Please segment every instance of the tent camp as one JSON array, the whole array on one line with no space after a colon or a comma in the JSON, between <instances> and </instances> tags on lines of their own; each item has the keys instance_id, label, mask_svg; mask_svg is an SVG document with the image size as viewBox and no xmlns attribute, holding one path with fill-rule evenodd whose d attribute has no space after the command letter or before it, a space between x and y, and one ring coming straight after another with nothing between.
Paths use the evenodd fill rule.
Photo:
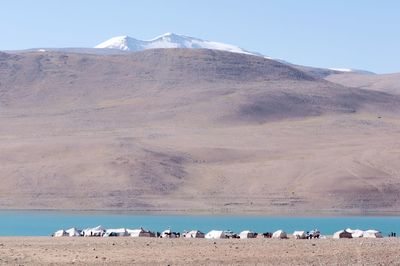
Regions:
<instances>
[{"instance_id":1,"label":"tent camp","mask_svg":"<svg viewBox=\"0 0 400 266\"><path fill-rule=\"evenodd\" d=\"M310 231L306 234L306 238L312 239L315 238L319 238L321 234L319 230L317 229L315 229Z\"/></svg>"},{"instance_id":2,"label":"tent camp","mask_svg":"<svg viewBox=\"0 0 400 266\"><path fill-rule=\"evenodd\" d=\"M81 230L79 230L75 228L71 228L65 231L66 233L69 237L76 237L81 236Z\"/></svg>"},{"instance_id":3,"label":"tent camp","mask_svg":"<svg viewBox=\"0 0 400 266\"><path fill-rule=\"evenodd\" d=\"M115 237L128 236L128 233L126 229L124 228L119 228L117 229L107 229L103 235L103 237Z\"/></svg>"},{"instance_id":4,"label":"tent camp","mask_svg":"<svg viewBox=\"0 0 400 266\"><path fill-rule=\"evenodd\" d=\"M294 230L293 235L296 239L306 239L306 235L305 231L295 231Z\"/></svg>"},{"instance_id":5,"label":"tent camp","mask_svg":"<svg viewBox=\"0 0 400 266\"><path fill-rule=\"evenodd\" d=\"M205 235L206 240L207 239L218 239L227 238L224 232L223 231L213 230L209 232Z\"/></svg>"},{"instance_id":6,"label":"tent camp","mask_svg":"<svg viewBox=\"0 0 400 266\"><path fill-rule=\"evenodd\" d=\"M239 236L237 234L230 230L225 230L224 232L223 230L225 237L226 238L239 238Z\"/></svg>"},{"instance_id":7,"label":"tent camp","mask_svg":"<svg viewBox=\"0 0 400 266\"><path fill-rule=\"evenodd\" d=\"M251 238L255 238L257 234L251 231L247 230L244 231L243 231L239 234L239 238L242 239Z\"/></svg>"},{"instance_id":8,"label":"tent camp","mask_svg":"<svg viewBox=\"0 0 400 266\"><path fill-rule=\"evenodd\" d=\"M263 233L258 233L256 237L259 238L270 238L272 237L272 233L270 232L267 232Z\"/></svg>"},{"instance_id":9,"label":"tent camp","mask_svg":"<svg viewBox=\"0 0 400 266\"><path fill-rule=\"evenodd\" d=\"M104 227L100 226L99 226L92 228L88 228L84 230L83 229L83 234L85 237L96 236L103 236L103 235L105 232L106 231Z\"/></svg>"},{"instance_id":10,"label":"tent camp","mask_svg":"<svg viewBox=\"0 0 400 266\"><path fill-rule=\"evenodd\" d=\"M179 237L177 233L173 232L169 229L166 230L165 230L161 233L160 237L163 238L175 238Z\"/></svg>"},{"instance_id":11,"label":"tent camp","mask_svg":"<svg viewBox=\"0 0 400 266\"><path fill-rule=\"evenodd\" d=\"M333 234L333 238L335 239L346 238L352 238L352 233L349 232L345 230L342 230L338 231Z\"/></svg>"},{"instance_id":12,"label":"tent camp","mask_svg":"<svg viewBox=\"0 0 400 266\"><path fill-rule=\"evenodd\" d=\"M154 232L149 231L145 230L142 228L138 229L136 229L130 230L132 229L127 229L128 234L132 237L154 237L156 236Z\"/></svg>"},{"instance_id":13,"label":"tent camp","mask_svg":"<svg viewBox=\"0 0 400 266\"><path fill-rule=\"evenodd\" d=\"M185 238L204 238L205 236L206 235L202 232L198 230L191 230L193 231L186 232L184 235Z\"/></svg>"},{"instance_id":14,"label":"tent camp","mask_svg":"<svg viewBox=\"0 0 400 266\"><path fill-rule=\"evenodd\" d=\"M368 231L364 231L363 237L366 238L381 238L383 237L381 233L382 232L380 232L376 230L366 230Z\"/></svg>"},{"instance_id":15,"label":"tent camp","mask_svg":"<svg viewBox=\"0 0 400 266\"><path fill-rule=\"evenodd\" d=\"M288 238L287 237L286 231L285 233L283 230L279 230L277 231L272 234L272 238L284 239Z\"/></svg>"},{"instance_id":16,"label":"tent camp","mask_svg":"<svg viewBox=\"0 0 400 266\"><path fill-rule=\"evenodd\" d=\"M55 237L59 237L68 236L68 235L65 230L60 230L56 231L53 235Z\"/></svg>"},{"instance_id":17,"label":"tent camp","mask_svg":"<svg viewBox=\"0 0 400 266\"><path fill-rule=\"evenodd\" d=\"M345 231L349 232L350 234L351 232L352 238L358 238L363 237L364 233L364 231L359 229L353 229L355 230L348 228Z\"/></svg>"}]
</instances>

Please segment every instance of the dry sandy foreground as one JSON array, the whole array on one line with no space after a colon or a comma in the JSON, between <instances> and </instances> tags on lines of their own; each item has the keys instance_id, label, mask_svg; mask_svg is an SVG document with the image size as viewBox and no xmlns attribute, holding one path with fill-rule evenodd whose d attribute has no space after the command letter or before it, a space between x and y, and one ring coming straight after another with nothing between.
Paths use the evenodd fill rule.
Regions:
<instances>
[{"instance_id":1,"label":"dry sandy foreground","mask_svg":"<svg viewBox=\"0 0 400 266\"><path fill-rule=\"evenodd\" d=\"M286 240L264 239L240 240L171 239L103 238L76 238L22 237L1 237L0 242L0 264L23 265L47 265L51 264L84 265L130 265L134 264L141 265L245 265L342 265L400 265L400 239L347 239L335 240L331 239L317 240L298 240L292 239Z\"/></svg>"}]
</instances>

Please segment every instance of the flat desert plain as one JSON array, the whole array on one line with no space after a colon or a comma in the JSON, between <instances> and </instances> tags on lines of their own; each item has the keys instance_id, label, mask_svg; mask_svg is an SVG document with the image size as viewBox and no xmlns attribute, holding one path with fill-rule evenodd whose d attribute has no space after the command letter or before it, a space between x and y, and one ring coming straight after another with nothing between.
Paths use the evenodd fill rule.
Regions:
<instances>
[{"instance_id":1,"label":"flat desert plain","mask_svg":"<svg viewBox=\"0 0 400 266\"><path fill-rule=\"evenodd\" d=\"M221 240L191 239L172 239L116 238L80 238L20 237L0 237L0 264L24 265L142 265L278 265L400 265L400 239L396 238L372 239L340 239L298 240L294 239L282 240L275 239Z\"/></svg>"}]
</instances>

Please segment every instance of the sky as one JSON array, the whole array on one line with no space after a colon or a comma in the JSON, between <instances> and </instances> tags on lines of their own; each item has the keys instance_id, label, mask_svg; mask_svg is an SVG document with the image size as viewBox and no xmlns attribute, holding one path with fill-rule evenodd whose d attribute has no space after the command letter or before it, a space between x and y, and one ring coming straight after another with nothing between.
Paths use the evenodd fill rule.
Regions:
<instances>
[{"instance_id":1,"label":"sky","mask_svg":"<svg viewBox=\"0 0 400 266\"><path fill-rule=\"evenodd\" d=\"M150 39L167 32L171 32L214 41L237 45L245 49L298 64L319 67L351 68L368 70L378 73L387 73L400 72L400 0L205 0L63 0L2 0L0 4L0 50L15 50L32 48L65 47L92 47L114 36L125 35L140 39Z\"/></svg>"}]
</instances>

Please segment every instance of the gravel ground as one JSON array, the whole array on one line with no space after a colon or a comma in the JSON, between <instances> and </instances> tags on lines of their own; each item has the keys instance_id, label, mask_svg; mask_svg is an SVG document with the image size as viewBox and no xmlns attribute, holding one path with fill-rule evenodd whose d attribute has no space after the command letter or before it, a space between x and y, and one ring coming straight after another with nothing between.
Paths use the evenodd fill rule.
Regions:
<instances>
[{"instance_id":1,"label":"gravel ground","mask_svg":"<svg viewBox=\"0 0 400 266\"><path fill-rule=\"evenodd\" d=\"M309 240L298 240L294 239L282 240L271 239L223 240L189 239L157 239L120 237L122 238L60 238L38 237L0 237L0 264L17 265L95 265L133 265L222 265L317 265L400 265L400 239L391 238L379 239L347 239L335 240L331 239Z\"/></svg>"}]
</instances>

